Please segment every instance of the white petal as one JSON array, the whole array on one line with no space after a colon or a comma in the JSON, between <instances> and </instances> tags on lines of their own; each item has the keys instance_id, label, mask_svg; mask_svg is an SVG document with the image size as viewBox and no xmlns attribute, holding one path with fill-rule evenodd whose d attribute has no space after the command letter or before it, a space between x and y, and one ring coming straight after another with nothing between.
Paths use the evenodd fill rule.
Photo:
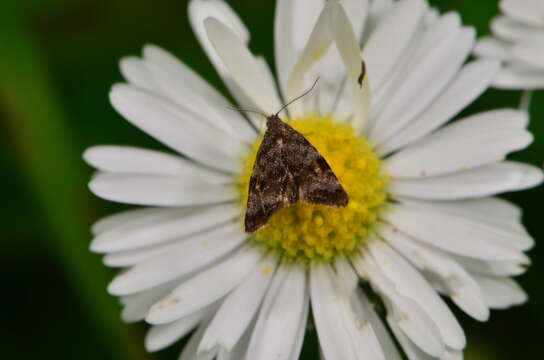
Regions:
<instances>
[{"instance_id":1,"label":"white petal","mask_svg":"<svg viewBox=\"0 0 544 360\"><path fill-rule=\"evenodd\" d=\"M183 108L198 114L202 120L219 129L228 134L228 136L250 142L256 136L255 132L249 125L239 112L230 110L228 102L219 95L206 97L190 88L187 83L183 82L184 78L174 76L170 70L158 64L149 61L146 65L154 77L160 94Z\"/></svg>"},{"instance_id":2,"label":"white petal","mask_svg":"<svg viewBox=\"0 0 544 360\"><path fill-rule=\"evenodd\" d=\"M217 229L202 233L186 239L171 247L167 251L149 259L118 275L110 284L108 288L109 292L116 295L122 295L139 292L192 272L216 260L231 251L245 241L246 236L237 224L228 224Z\"/></svg>"},{"instance_id":3,"label":"white petal","mask_svg":"<svg viewBox=\"0 0 544 360\"><path fill-rule=\"evenodd\" d=\"M538 41L528 41L515 44L512 48L511 51L513 59L517 60L530 66L534 66L536 68L540 68L540 70L544 70L544 27L541 34L543 38Z\"/></svg>"},{"instance_id":4,"label":"white petal","mask_svg":"<svg viewBox=\"0 0 544 360\"><path fill-rule=\"evenodd\" d=\"M524 67L510 66L508 65L503 67L493 82L493 86L500 89L521 89L528 90L544 88L544 74L542 70L538 69L532 69Z\"/></svg>"},{"instance_id":5,"label":"white petal","mask_svg":"<svg viewBox=\"0 0 544 360\"><path fill-rule=\"evenodd\" d=\"M358 299L353 288L349 293L337 285L339 280L328 264L313 264L311 271L311 301L314 318L320 342L320 346L326 359L335 360L358 359L362 357L366 359L385 359L376 335L368 320L368 316Z\"/></svg>"},{"instance_id":6,"label":"white petal","mask_svg":"<svg viewBox=\"0 0 544 360\"><path fill-rule=\"evenodd\" d=\"M96 195L107 200L123 203L140 205L161 206L181 206L202 205L226 202L236 198L235 191L231 185L222 185L191 181L183 177L166 175L133 174L123 173L99 173L94 175L89 184L90 190Z\"/></svg>"},{"instance_id":7,"label":"white petal","mask_svg":"<svg viewBox=\"0 0 544 360\"><path fill-rule=\"evenodd\" d=\"M462 256L458 256L451 254L447 254L469 271L475 274L495 276L516 276L524 273L530 265L530 260L527 256L523 256L517 261L488 261L475 259Z\"/></svg>"},{"instance_id":8,"label":"white petal","mask_svg":"<svg viewBox=\"0 0 544 360\"><path fill-rule=\"evenodd\" d=\"M305 82L304 83L305 76L320 59L327 53L332 42L332 36L330 26L331 15L334 7L335 1L328 1L324 7L321 13L306 45L303 51L297 60L289 79L286 92L286 99L293 99L301 94L304 90ZM301 116L303 112L302 106L299 102L295 102L288 107L290 116L294 118Z\"/></svg>"},{"instance_id":9,"label":"white petal","mask_svg":"<svg viewBox=\"0 0 544 360\"><path fill-rule=\"evenodd\" d=\"M341 3L344 8L357 37L358 43L360 43L365 30L367 18L370 6L370 0L341 0Z\"/></svg>"},{"instance_id":10,"label":"white petal","mask_svg":"<svg viewBox=\"0 0 544 360\"><path fill-rule=\"evenodd\" d=\"M434 207L430 205L422 205L396 204L387 214L387 221L397 228L418 240L452 253L472 258L487 260L517 260L521 258L520 250L516 247L514 242L510 243L506 240L491 226L464 218L453 212L443 212L447 205L440 207Z\"/></svg>"},{"instance_id":11,"label":"white petal","mask_svg":"<svg viewBox=\"0 0 544 360\"><path fill-rule=\"evenodd\" d=\"M393 333L394 334L409 360L462 360L463 358L462 351L450 349L447 346L444 352L439 358L433 357L424 352L416 345L403 333L398 325L390 318L387 319Z\"/></svg>"},{"instance_id":12,"label":"white petal","mask_svg":"<svg viewBox=\"0 0 544 360\"><path fill-rule=\"evenodd\" d=\"M299 360L300 355L304 341L307 328L310 304L310 300L304 302L304 306L302 312L302 316L300 317L297 329L295 336L295 343L291 349L291 353L287 360Z\"/></svg>"},{"instance_id":13,"label":"white petal","mask_svg":"<svg viewBox=\"0 0 544 360\"><path fill-rule=\"evenodd\" d=\"M492 221L491 218L495 219L499 222L505 224L507 223L510 227L522 229L522 226L520 222L522 214L522 209L514 203L504 199L494 197L496 198L485 198L476 200L472 200L453 202L448 203L452 205L462 205L465 210L471 212L471 216L480 218L486 221Z\"/></svg>"},{"instance_id":14,"label":"white petal","mask_svg":"<svg viewBox=\"0 0 544 360\"><path fill-rule=\"evenodd\" d=\"M448 215L460 222L465 222L467 226L472 228L476 238L492 238L494 241L516 249L526 251L534 246L534 241L526 231L521 222L521 218L520 209L505 200L494 198L486 198L480 199L442 202L425 202L403 199L403 203L422 208L426 208L430 213L435 212L439 212Z\"/></svg>"},{"instance_id":15,"label":"white petal","mask_svg":"<svg viewBox=\"0 0 544 360\"><path fill-rule=\"evenodd\" d=\"M439 200L462 199L489 196L505 192L526 189L536 186L542 182L543 176L541 169L526 164L508 161L446 175L427 178L413 179L395 179L391 185L391 192L396 195L429 200Z\"/></svg>"},{"instance_id":16,"label":"white petal","mask_svg":"<svg viewBox=\"0 0 544 360\"><path fill-rule=\"evenodd\" d=\"M494 59L503 60L509 60L510 56L508 45L507 43L496 38L491 36L486 36L479 39L476 44L473 50L474 55L481 57L489 57Z\"/></svg>"},{"instance_id":17,"label":"white petal","mask_svg":"<svg viewBox=\"0 0 544 360\"><path fill-rule=\"evenodd\" d=\"M260 252L251 249L243 248L222 262L200 273L189 279L177 287L167 296L157 303L151 308L147 317L146 321L152 324L162 324L170 322L180 318L209 305L223 297L241 282L256 265L260 257Z\"/></svg>"},{"instance_id":18,"label":"white petal","mask_svg":"<svg viewBox=\"0 0 544 360\"><path fill-rule=\"evenodd\" d=\"M170 243L166 244L162 244L134 249L115 252L110 253L106 254L103 258L103 262L106 266L113 267L128 267L133 266L144 261L153 257L169 249L174 245Z\"/></svg>"},{"instance_id":19,"label":"white petal","mask_svg":"<svg viewBox=\"0 0 544 360\"><path fill-rule=\"evenodd\" d=\"M172 80L185 85L185 87L198 94L202 97L207 99L213 103L222 106L227 106L229 103L222 95L190 68L170 53L157 46L151 45L146 45L143 50L143 55L144 59L147 64L152 64L168 73Z\"/></svg>"},{"instance_id":20,"label":"white petal","mask_svg":"<svg viewBox=\"0 0 544 360\"><path fill-rule=\"evenodd\" d=\"M544 8L540 0L501 0L499 4L501 11L510 17L521 22L531 24L537 26L544 26Z\"/></svg>"},{"instance_id":21,"label":"white petal","mask_svg":"<svg viewBox=\"0 0 544 360\"><path fill-rule=\"evenodd\" d=\"M94 236L96 236L103 232L108 231L119 226L123 225L128 222L136 221L149 215L172 211L169 209L145 208L137 208L116 213L106 216L95 222L92 226L91 231ZM186 212L193 210L190 208L184 208Z\"/></svg>"},{"instance_id":22,"label":"white petal","mask_svg":"<svg viewBox=\"0 0 544 360\"><path fill-rule=\"evenodd\" d=\"M143 50L146 69L145 70L147 75L152 76L151 69L160 69L159 77L168 79L168 83L183 87L201 98L206 100L208 104L221 112L221 117L229 126L233 128L238 136L246 141L250 141L255 135L255 131L241 114L229 110L224 111L232 105L215 89L192 70L178 59L164 50L156 46L150 45L146 45ZM153 79L153 85L144 87L145 88L165 95L164 91L156 81L160 79ZM186 99L176 92L174 99ZM187 90L181 92L181 94L186 94Z\"/></svg>"},{"instance_id":23,"label":"white petal","mask_svg":"<svg viewBox=\"0 0 544 360\"><path fill-rule=\"evenodd\" d=\"M447 87L458 72L473 47L476 32L471 28L464 28L450 33L442 39L423 55L416 66L408 71L402 84L398 84L395 92L391 95L392 99L387 104L386 108L373 128L370 136L373 143L380 144L391 137L409 123L434 101L443 89Z\"/></svg>"},{"instance_id":24,"label":"white petal","mask_svg":"<svg viewBox=\"0 0 544 360\"><path fill-rule=\"evenodd\" d=\"M233 78L247 96L265 113L270 114L278 111L281 106L274 84L270 82L266 75L258 64L254 57L249 51L245 45L234 32L221 22L214 18L208 18L204 23L209 38L214 47Z\"/></svg>"},{"instance_id":25,"label":"white petal","mask_svg":"<svg viewBox=\"0 0 544 360\"><path fill-rule=\"evenodd\" d=\"M375 29L378 24L393 7L396 1L392 0L374 0L370 2L368 18L367 23L367 29L371 30ZM366 42L366 38L368 38L368 31L364 37L363 42Z\"/></svg>"},{"instance_id":26,"label":"white petal","mask_svg":"<svg viewBox=\"0 0 544 360\"><path fill-rule=\"evenodd\" d=\"M461 349L465 347L466 343L466 339L462 329L448 307L417 270L416 270L384 242L376 240L369 244L369 248L376 262L383 272L386 277L392 282L396 290L402 295L418 303L435 323L438 328L444 343L448 346L455 349Z\"/></svg>"},{"instance_id":27,"label":"white petal","mask_svg":"<svg viewBox=\"0 0 544 360\"><path fill-rule=\"evenodd\" d=\"M504 160L508 153L525 148L532 142L532 135L523 129L527 121L527 113L514 110L496 110L479 114L450 124L395 154L385 161L388 174L396 178L414 178L440 175L468 169Z\"/></svg>"},{"instance_id":28,"label":"white petal","mask_svg":"<svg viewBox=\"0 0 544 360\"><path fill-rule=\"evenodd\" d=\"M359 256L352 259L352 263L360 276L369 280L372 286L381 296L387 309L387 314L388 320L396 322L405 334L416 344L427 353L434 356L439 356L444 353L445 347L435 322L431 320L429 316L421 306L412 299L401 294L397 291L394 285L383 273L369 254L363 257Z\"/></svg>"},{"instance_id":29,"label":"white petal","mask_svg":"<svg viewBox=\"0 0 544 360\"><path fill-rule=\"evenodd\" d=\"M276 3L274 30L274 53L279 80L282 90L286 90L288 80L297 59L307 41L321 11L325 3L323 0L300 0L296 1L290 0L278 0Z\"/></svg>"},{"instance_id":30,"label":"white petal","mask_svg":"<svg viewBox=\"0 0 544 360\"><path fill-rule=\"evenodd\" d=\"M446 295L450 296L453 302L454 302L469 315L481 321L487 320L489 316L489 311L483 300L483 296L479 287L472 277L457 263L451 259L437 251L418 243L399 231L395 231L391 226L386 225L382 225L379 230L381 235L398 251L402 254L428 278L433 286L437 281L440 286L440 290Z\"/></svg>"},{"instance_id":31,"label":"white petal","mask_svg":"<svg viewBox=\"0 0 544 360\"><path fill-rule=\"evenodd\" d=\"M482 290L486 301L489 307L496 309L503 309L522 304L526 302L528 297L524 290L513 280L509 278L500 277L478 276L475 275L475 279L478 283Z\"/></svg>"},{"instance_id":32,"label":"white petal","mask_svg":"<svg viewBox=\"0 0 544 360\"><path fill-rule=\"evenodd\" d=\"M543 29L540 27L535 27L528 24L521 23L504 16L498 16L492 20L490 27L495 35L502 39L512 41L535 40L542 39L542 33Z\"/></svg>"},{"instance_id":33,"label":"white petal","mask_svg":"<svg viewBox=\"0 0 544 360\"><path fill-rule=\"evenodd\" d=\"M289 360L299 341L296 336L300 336L300 320L305 316L304 312L307 307L309 299L306 283L305 269L301 266L281 265L276 272L262 306L249 346L246 359L273 360Z\"/></svg>"},{"instance_id":34,"label":"white petal","mask_svg":"<svg viewBox=\"0 0 544 360\"><path fill-rule=\"evenodd\" d=\"M392 138L380 146L379 151L382 154L387 154L419 139L447 122L486 90L490 84L500 68L500 62L493 60L478 60L467 64L460 70L456 77L449 85L420 116L417 120L413 122L398 133Z\"/></svg>"},{"instance_id":35,"label":"white petal","mask_svg":"<svg viewBox=\"0 0 544 360\"><path fill-rule=\"evenodd\" d=\"M126 322L136 322L145 319L150 307L156 302L165 296L183 280L183 278L178 278L163 284L155 287L143 292L122 297L121 300L124 304L124 306L121 315L122 320Z\"/></svg>"},{"instance_id":36,"label":"white petal","mask_svg":"<svg viewBox=\"0 0 544 360\"><path fill-rule=\"evenodd\" d=\"M209 316L210 308L208 307L197 311L171 323L162 325L153 325L148 331L145 338L145 347L148 352L154 352L165 348L171 345L186 335L201 322L204 317Z\"/></svg>"},{"instance_id":37,"label":"white petal","mask_svg":"<svg viewBox=\"0 0 544 360\"><path fill-rule=\"evenodd\" d=\"M349 262L345 257L340 257L335 260L334 265L335 271L336 269L335 281L338 284L334 291L342 292L346 296L351 296L355 292L357 288L359 283L359 279L357 274L354 270L352 266Z\"/></svg>"},{"instance_id":38,"label":"white petal","mask_svg":"<svg viewBox=\"0 0 544 360\"><path fill-rule=\"evenodd\" d=\"M354 347L344 326L340 307L336 303L340 301L345 301L340 297L345 296L335 285L332 270L328 264L314 264L313 262L310 275L311 306L315 324L319 338L320 347L323 352L324 358L332 360L343 359L347 360L356 359L356 355Z\"/></svg>"},{"instance_id":39,"label":"white petal","mask_svg":"<svg viewBox=\"0 0 544 360\"><path fill-rule=\"evenodd\" d=\"M374 331L384 353L386 360L401 360L401 357L393 340L389 332L384 325L382 321L375 311L372 305L366 296L365 296L359 287L356 291L356 295L359 302L367 316L371 326Z\"/></svg>"},{"instance_id":40,"label":"white petal","mask_svg":"<svg viewBox=\"0 0 544 360\"><path fill-rule=\"evenodd\" d=\"M197 353L198 346L207 327L210 320L209 319L205 319L200 325L196 331L194 332L185 346L178 360L193 360L197 359L200 360L214 360L206 357L198 358Z\"/></svg>"},{"instance_id":41,"label":"white petal","mask_svg":"<svg viewBox=\"0 0 544 360\"><path fill-rule=\"evenodd\" d=\"M228 68L223 61L208 38L205 27L205 19L210 18L216 19L230 28L236 35L242 41L243 45L249 43L249 33L240 19L226 2L222 0L192 0L189 4L189 19L192 27L199 41L218 72L230 93L231 93L241 108L252 109L256 107L256 105L239 85L233 77ZM245 114L257 129L263 120L252 114ZM262 71L256 57L255 62ZM263 72L263 76L268 75Z\"/></svg>"},{"instance_id":42,"label":"white petal","mask_svg":"<svg viewBox=\"0 0 544 360\"><path fill-rule=\"evenodd\" d=\"M128 222L108 231L103 232L94 239L91 245L91 250L97 252L110 252L123 251L181 239L207 229L211 229L217 225L233 219L239 214L239 209L237 205L226 204L226 205L211 206L206 208L195 209L188 215L184 209L179 210L175 209L168 211L164 211L158 214L152 214L137 221Z\"/></svg>"},{"instance_id":43,"label":"white petal","mask_svg":"<svg viewBox=\"0 0 544 360\"><path fill-rule=\"evenodd\" d=\"M228 71L219 54L218 55L208 38L204 23L207 18L214 18L226 24L235 35L245 44L249 41L249 33L242 21L232 9L227 2L220 0L191 0L188 7L189 19L194 32L209 58L217 70L221 75L225 75Z\"/></svg>"},{"instance_id":44,"label":"white petal","mask_svg":"<svg viewBox=\"0 0 544 360\"><path fill-rule=\"evenodd\" d=\"M94 146L86 150L83 155L84 160L89 164L102 171L125 173L146 174L177 175L214 183L225 183L233 180L226 175L200 166L184 158L158 151L126 146L108 146Z\"/></svg>"},{"instance_id":45,"label":"white petal","mask_svg":"<svg viewBox=\"0 0 544 360\"><path fill-rule=\"evenodd\" d=\"M136 126L170 147L198 161L224 171L236 171L239 166L237 159L242 149L242 144L228 136L223 132L207 124L205 120L199 118L199 114L175 105L161 98L128 85L115 85L110 92L110 101L119 113Z\"/></svg>"},{"instance_id":46,"label":"white petal","mask_svg":"<svg viewBox=\"0 0 544 360\"><path fill-rule=\"evenodd\" d=\"M256 270L249 276L235 289L226 297L206 330L199 347L198 353L218 353L219 349L230 352L239 341L257 312L261 304L263 298L273 277L277 262L277 259L270 257L261 261Z\"/></svg>"},{"instance_id":47,"label":"white petal","mask_svg":"<svg viewBox=\"0 0 544 360\"><path fill-rule=\"evenodd\" d=\"M154 91L158 91L158 87L156 81L143 60L137 57L133 56L129 56L121 59L119 63L120 70L124 78L131 84L141 88L150 90Z\"/></svg>"},{"instance_id":48,"label":"white petal","mask_svg":"<svg viewBox=\"0 0 544 360\"><path fill-rule=\"evenodd\" d=\"M217 357L217 360L238 360L245 359L245 355L249 344L251 332L247 330L241 340L237 343L233 350L229 352L221 351L220 352Z\"/></svg>"},{"instance_id":49,"label":"white petal","mask_svg":"<svg viewBox=\"0 0 544 360\"><path fill-rule=\"evenodd\" d=\"M379 121L381 113L388 109L388 103L395 100L395 95L399 87L403 84L407 87L406 78L415 72L420 72L425 69L419 65L428 58L430 53L436 52L437 44L441 44L446 40L452 41L456 34L459 34L461 27L461 21L460 16L456 13L448 13L443 16L438 18L433 24L421 29L418 35L414 36L409 47L402 53L396 64L382 85L373 95L374 105L372 111L374 121Z\"/></svg>"},{"instance_id":50,"label":"white petal","mask_svg":"<svg viewBox=\"0 0 544 360\"><path fill-rule=\"evenodd\" d=\"M370 86L373 92L380 87L392 70L403 51L409 46L410 41L415 33L419 23L426 8L426 2L419 0L398 1L394 6L372 32L363 49L363 54L367 67Z\"/></svg>"},{"instance_id":51,"label":"white petal","mask_svg":"<svg viewBox=\"0 0 544 360\"><path fill-rule=\"evenodd\" d=\"M362 68L363 61L359 47L357 37L353 29L350 25L350 21L343 7L337 2L333 7L331 17L333 34L337 48L343 61L347 71L347 82L352 94L353 110L352 125L356 133L359 133L366 127L370 110L370 93L369 82L367 78L362 79L361 85L358 83Z\"/></svg>"}]
</instances>

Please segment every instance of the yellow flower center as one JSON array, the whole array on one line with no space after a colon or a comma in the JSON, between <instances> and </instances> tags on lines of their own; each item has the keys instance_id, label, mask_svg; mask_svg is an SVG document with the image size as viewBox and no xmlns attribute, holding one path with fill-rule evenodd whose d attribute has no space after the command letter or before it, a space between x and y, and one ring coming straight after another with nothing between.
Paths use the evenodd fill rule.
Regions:
<instances>
[{"instance_id":1,"label":"yellow flower center","mask_svg":"<svg viewBox=\"0 0 544 360\"><path fill-rule=\"evenodd\" d=\"M386 187L388 179L381 168L381 162L365 139L355 135L352 127L345 123L335 123L332 118L311 116L288 122L292 127L303 135L319 152L326 160L349 196L348 206L335 208L322 205L299 202L278 211L270 218L266 226L250 235L250 240L267 252L272 251L291 261L323 260L329 261L339 254L349 255L361 246L365 242L377 221L379 212L386 199ZM237 181L241 202L245 213L248 196L249 181L255 160L262 138L260 136L243 159L243 167Z\"/></svg>"}]
</instances>

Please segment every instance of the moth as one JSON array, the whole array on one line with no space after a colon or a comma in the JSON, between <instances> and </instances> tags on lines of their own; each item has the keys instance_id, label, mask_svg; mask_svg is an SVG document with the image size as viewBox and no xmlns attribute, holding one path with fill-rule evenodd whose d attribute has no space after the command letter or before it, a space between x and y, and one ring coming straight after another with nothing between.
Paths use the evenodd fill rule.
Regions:
<instances>
[{"instance_id":1,"label":"moth","mask_svg":"<svg viewBox=\"0 0 544 360\"><path fill-rule=\"evenodd\" d=\"M300 133L279 118L278 114L288 105L287 103L278 113L268 116L266 123L267 128L257 154L249 183L247 207L245 218L245 229L246 233L252 233L265 226L271 216L280 209L300 201L315 204L321 204L333 207L347 206L349 200L347 194L325 159L311 143Z\"/></svg>"}]
</instances>

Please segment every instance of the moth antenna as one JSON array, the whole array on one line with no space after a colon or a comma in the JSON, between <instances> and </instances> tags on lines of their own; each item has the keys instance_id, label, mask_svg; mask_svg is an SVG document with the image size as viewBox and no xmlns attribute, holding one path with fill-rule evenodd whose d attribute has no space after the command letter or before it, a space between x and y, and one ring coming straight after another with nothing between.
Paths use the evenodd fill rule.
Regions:
<instances>
[{"instance_id":1,"label":"moth antenna","mask_svg":"<svg viewBox=\"0 0 544 360\"><path fill-rule=\"evenodd\" d=\"M268 117L267 115L257 110L252 109L248 109L231 107L226 107L230 110L241 112L254 113L262 116L266 118Z\"/></svg>"},{"instance_id":2,"label":"moth antenna","mask_svg":"<svg viewBox=\"0 0 544 360\"><path fill-rule=\"evenodd\" d=\"M302 94L293 99L286 104L281 107L279 111L275 114L277 116L286 108L293 103L307 95L314 89L317 84L319 80L319 76L314 82L312 86Z\"/></svg>"}]
</instances>

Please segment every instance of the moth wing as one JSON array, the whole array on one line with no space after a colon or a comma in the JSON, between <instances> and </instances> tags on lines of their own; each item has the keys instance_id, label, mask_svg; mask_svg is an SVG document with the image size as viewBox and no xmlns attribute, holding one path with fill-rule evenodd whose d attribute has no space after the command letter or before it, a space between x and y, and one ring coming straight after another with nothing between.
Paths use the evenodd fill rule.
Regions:
<instances>
[{"instance_id":1,"label":"moth wing","mask_svg":"<svg viewBox=\"0 0 544 360\"><path fill-rule=\"evenodd\" d=\"M289 204L297 201L298 197L298 191L292 175L282 160L282 150L277 143L275 134L267 131L257 155L251 176L249 186L247 208L245 218L245 232L252 233L265 225L274 212Z\"/></svg>"},{"instance_id":2,"label":"moth wing","mask_svg":"<svg viewBox=\"0 0 544 360\"><path fill-rule=\"evenodd\" d=\"M282 138L283 144L282 159L284 163L288 168L297 186L298 198L305 202L322 204L330 206L345 206L348 202L348 196L337 178L324 158L312 144L300 133L285 123L280 124L283 134Z\"/></svg>"},{"instance_id":3,"label":"moth wing","mask_svg":"<svg viewBox=\"0 0 544 360\"><path fill-rule=\"evenodd\" d=\"M301 175L298 182L299 186L299 195L301 200L310 203L322 204L333 207L346 206L348 202L348 195L324 158L314 148L319 157L303 168Z\"/></svg>"}]
</instances>

